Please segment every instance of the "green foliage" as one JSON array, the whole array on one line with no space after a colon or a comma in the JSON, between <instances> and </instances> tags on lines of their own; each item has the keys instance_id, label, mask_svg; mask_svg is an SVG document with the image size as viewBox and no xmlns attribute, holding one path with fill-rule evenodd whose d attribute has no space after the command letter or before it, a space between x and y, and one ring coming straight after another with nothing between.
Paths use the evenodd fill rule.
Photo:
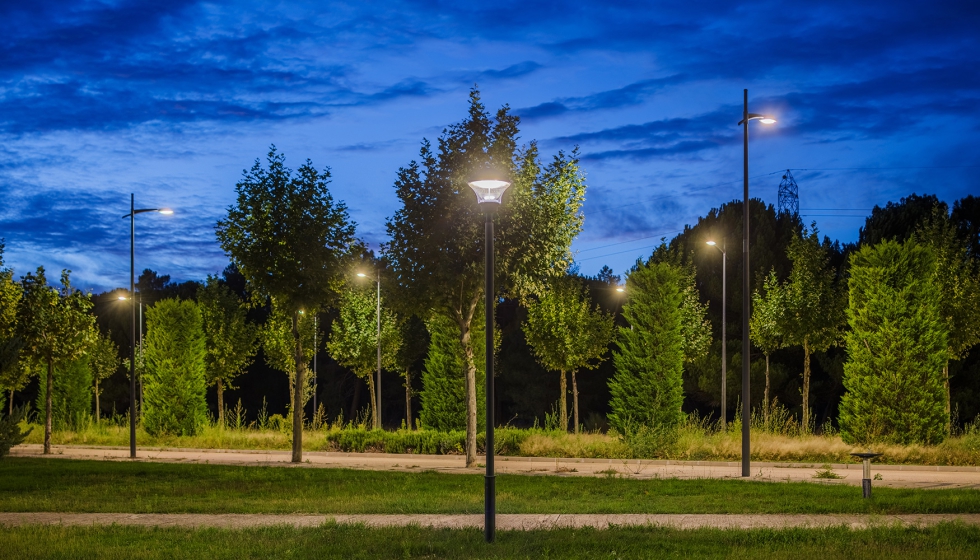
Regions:
<instances>
[{"instance_id":1,"label":"green foliage","mask_svg":"<svg viewBox=\"0 0 980 560\"><path fill-rule=\"evenodd\" d=\"M33 429L23 432L19 426L26 416L27 410L26 406L16 409L4 418L0 410L0 460L7 455L12 447L21 444Z\"/></svg>"},{"instance_id":2,"label":"green foliage","mask_svg":"<svg viewBox=\"0 0 980 560\"><path fill-rule=\"evenodd\" d=\"M61 291L48 287L43 267L39 267L36 274L29 273L22 278L23 296L18 303L18 335L23 342L22 356L27 362L26 367L33 371L40 367L45 368L46 376L41 384L42 390L48 398L45 404L45 453L50 453L50 442L52 423L52 400L55 369L80 358L89 347L95 335L94 317L89 313L92 303L89 298L70 285L70 271L63 270L61 276Z\"/></svg>"},{"instance_id":3,"label":"green foliage","mask_svg":"<svg viewBox=\"0 0 980 560\"><path fill-rule=\"evenodd\" d=\"M194 435L207 421L205 366L206 349L200 309L196 303L188 300L164 299L146 310L147 330L145 345L147 371L144 380L143 426L151 435L163 434Z\"/></svg>"},{"instance_id":4,"label":"green foliage","mask_svg":"<svg viewBox=\"0 0 980 560\"><path fill-rule=\"evenodd\" d=\"M692 363L707 354L712 344L712 333L711 324L707 317L708 305L700 303L700 296L695 283L695 276L693 271L685 276L683 283L681 311L681 329L684 358L685 363Z\"/></svg>"},{"instance_id":5,"label":"green foliage","mask_svg":"<svg viewBox=\"0 0 980 560\"><path fill-rule=\"evenodd\" d=\"M90 356L86 355L71 362L61 364L55 367L52 386L52 428L59 431L67 429L74 430L82 428L91 418L93 374L90 364ZM35 406L39 410L44 410L47 396L46 384L40 384Z\"/></svg>"},{"instance_id":6,"label":"green foliage","mask_svg":"<svg viewBox=\"0 0 980 560\"><path fill-rule=\"evenodd\" d=\"M88 352L89 360L89 366L94 384L92 388L96 404L96 412L95 416L97 420L101 418L100 401L101 389L99 385L101 381L107 379L117 371L122 363L119 356L119 349L109 335L108 337L98 332Z\"/></svg>"},{"instance_id":7,"label":"green foliage","mask_svg":"<svg viewBox=\"0 0 980 560\"><path fill-rule=\"evenodd\" d=\"M802 347L804 354L802 424L807 425L810 417L809 392L811 374L810 359L813 352L823 352L840 341L845 320L844 312L846 304L842 290L835 283L835 272L829 265L829 240L821 245L817 228L814 223L811 230L804 229L801 236L793 239L786 251L793 264L788 280L782 290L782 299L785 305L781 330L787 345Z\"/></svg>"},{"instance_id":8,"label":"green foliage","mask_svg":"<svg viewBox=\"0 0 980 560\"><path fill-rule=\"evenodd\" d=\"M878 441L902 443L918 442L933 443L941 441L946 435L946 416L944 408L943 368L947 358L947 327L941 316L940 292L934 279L935 257L930 249L909 241L903 244L887 240L875 246L863 248L851 257L848 318L851 329L846 338L849 358L844 367L843 383L846 391L840 406L841 435L845 442L865 443Z\"/></svg>"},{"instance_id":9,"label":"green foliage","mask_svg":"<svg viewBox=\"0 0 980 560\"><path fill-rule=\"evenodd\" d=\"M466 364L459 342L459 327L453 320L441 315L434 315L427 323L430 335L429 353L426 359L422 376L423 388L420 394L421 402L420 420L423 427L438 431L465 430L467 409L466 400ZM476 372L476 393L478 430L485 427L485 339L483 321L475 321L471 332ZM482 312L482 304L477 309Z\"/></svg>"},{"instance_id":10,"label":"green foliage","mask_svg":"<svg viewBox=\"0 0 980 560\"><path fill-rule=\"evenodd\" d=\"M268 299L297 325L303 309L312 315L318 308L332 300L341 279L347 272L352 248L355 243L355 227L343 202L335 202L329 192L330 173L328 169L318 173L309 159L294 173L284 165L285 157L272 146L268 155L268 169L264 169L258 160L236 185L237 202L228 209L227 219L218 221L216 232L220 244L244 277L253 295L264 303ZM291 395L293 422L293 462L301 462L303 409L296 401L305 401L307 382L305 354L299 329L294 327L293 366L282 371L294 371Z\"/></svg>"},{"instance_id":11,"label":"green foliage","mask_svg":"<svg viewBox=\"0 0 980 560\"><path fill-rule=\"evenodd\" d=\"M524 332L536 358L546 369L559 372L561 389L560 404L560 421L563 430L567 430L568 418L566 405L567 395L565 375L581 369L595 369L603 360L612 337L613 327L613 315L604 313L598 306L593 307L584 287L566 276L553 281L551 287L540 295L539 299L528 306L528 316L524 328ZM577 420L577 394L575 416Z\"/></svg>"},{"instance_id":12,"label":"green foliage","mask_svg":"<svg viewBox=\"0 0 980 560\"><path fill-rule=\"evenodd\" d=\"M205 371L207 383L217 387L219 421L223 421L224 411L223 390L234 389L234 380L251 364L258 347L258 329L246 320L246 313L242 303L234 293L216 277L209 275L205 284L198 292L198 301L200 308L205 338Z\"/></svg>"},{"instance_id":13,"label":"green foliage","mask_svg":"<svg viewBox=\"0 0 980 560\"><path fill-rule=\"evenodd\" d=\"M763 284L762 293L757 290L752 295L752 309L750 321L750 336L752 343L761 350L765 356L766 363L765 384L763 402L763 415L768 422L770 410L770 367L769 358L772 353L786 346L785 328L787 308L786 291L780 284L773 269L766 278Z\"/></svg>"},{"instance_id":14,"label":"green foliage","mask_svg":"<svg viewBox=\"0 0 980 560\"><path fill-rule=\"evenodd\" d=\"M651 262L637 265L627 278L627 300L622 313L631 327L620 327L617 339L618 351L613 352L614 375L609 384L611 395L609 422L621 434L635 431L642 426L655 430L676 428L684 419L681 407L683 400L682 373L684 358L684 343L682 339L682 329L685 276L680 268L667 262Z\"/></svg>"},{"instance_id":15,"label":"green foliage","mask_svg":"<svg viewBox=\"0 0 980 560\"><path fill-rule=\"evenodd\" d=\"M30 369L21 362L20 357L23 341L18 335L17 328L17 312L22 293L22 287L13 280L13 269L4 268L3 254L4 250L4 243L0 238L0 410L2 410L7 392L21 389L28 382Z\"/></svg>"},{"instance_id":16,"label":"green foliage","mask_svg":"<svg viewBox=\"0 0 980 560\"><path fill-rule=\"evenodd\" d=\"M536 144L517 149L519 118L511 114L505 105L492 118L480 100L477 89L471 91L468 118L443 130L435 153L428 141L424 141L419 160L400 169L394 186L402 206L386 224L390 240L384 247L384 254L391 267L391 277L406 311L425 317L432 313L450 318L460 326L458 344L466 366L465 377L476 387L475 338L471 332L478 304L483 300L485 248L484 217L467 182L473 172L481 169L494 168L512 182L495 217L495 285L500 293L522 296L538 291L546 277L563 274L572 260L569 246L583 224L581 209L585 192L584 177L578 166L577 152L567 155L561 152L542 170ZM469 425L466 451L468 464L475 462L475 426ZM478 400L471 389L462 402L471 408Z\"/></svg>"},{"instance_id":17,"label":"green foliage","mask_svg":"<svg viewBox=\"0 0 980 560\"><path fill-rule=\"evenodd\" d=\"M341 294L339 315L332 325L330 340L327 344L328 352L340 365L349 368L359 377L367 381L370 388L372 417L376 429L381 427L379 422L374 374L378 366L378 297L374 292L361 289L347 289ZM394 314L385 305L383 298L380 303L381 308L380 325L380 344L381 368L390 369L396 365L396 358L401 342L400 334Z\"/></svg>"},{"instance_id":18,"label":"green foliage","mask_svg":"<svg viewBox=\"0 0 980 560\"><path fill-rule=\"evenodd\" d=\"M265 324L259 330L259 337L267 365L272 368L287 374L289 384L290 410L294 409L294 394L296 378L294 343L292 328L292 317L273 303L272 310ZM311 363L320 341L312 314L297 314L297 322L302 350L302 363L305 368ZM312 379L305 375L302 393L302 407L306 404L312 395Z\"/></svg>"}]
</instances>

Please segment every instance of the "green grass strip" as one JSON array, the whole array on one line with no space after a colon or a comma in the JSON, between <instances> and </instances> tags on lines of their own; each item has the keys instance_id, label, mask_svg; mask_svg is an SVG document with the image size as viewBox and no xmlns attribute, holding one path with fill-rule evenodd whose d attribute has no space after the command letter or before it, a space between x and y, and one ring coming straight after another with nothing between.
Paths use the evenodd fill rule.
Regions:
<instances>
[{"instance_id":1,"label":"green grass strip","mask_svg":"<svg viewBox=\"0 0 980 560\"><path fill-rule=\"evenodd\" d=\"M9 457L0 462L0 511L107 512L134 513L346 513L350 514L481 513L483 508L483 477L478 475L309 468L231 466L160 463L134 463ZM924 513L968 513L980 511L980 490L962 489L927 490L875 488L873 499L864 500L855 486L728 480L631 479L611 477L582 477L497 475L498 513L877 513L881 514Z\"/></svg>"},{"instance_id":2,"label":"green grass strip","mask_svg":"<svg viewBox=\"0 0 980 560\"><path fill-rule=\"evenodd\" d=\"M328 524L317 528L299 529L281 527L243 530L196 530L169 528L29 526L0 530L0 550L6 558L31 559L37 558L70 559L80 558L129 560L186 558L207 560L277 558L321 560L339 558L459 559L506 558L551 559L603 558L612 559L653 558L852 558L942 558L957 559L980 558L980 529L957 524L946 524L928 528L883 527L854 531L844 528L769 530L728 530L704 529L685 531L650 527L504 532L498 532L497 542L487 545L480 530L442 530L407 527L374 529Z\"/></svg>"}]
</instances>

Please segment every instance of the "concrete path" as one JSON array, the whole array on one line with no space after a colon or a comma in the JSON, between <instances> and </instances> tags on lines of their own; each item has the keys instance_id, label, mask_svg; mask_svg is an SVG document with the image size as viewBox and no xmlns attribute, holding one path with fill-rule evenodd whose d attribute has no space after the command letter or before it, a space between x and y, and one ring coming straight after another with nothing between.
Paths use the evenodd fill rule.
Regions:
<instances>
[{"instance_id":1,"label":"concrete path","mask_svg":"<svg viewBox=\"0 0 980 560\"><path fill-rule=\"evenodd\" d=\"M980 514L866 515L802 515L622 514L605 515L585 514L507 514L497 516L497 528L501 530L525 530L590 527L604 529L614 526L658 526L679 529L713 528L728 529L781 529L801 527L812 528L844 526L853 529L892 525L913 526L929 526L944 522L958 522L975 526L980 525ZM43 525L68 525L73 526L118 525L154 527L209 528L236 529L273 526L316 527L331 521L341 524L358 524L370 527L411 526L458 529L483 527L483 515L362 515L176 514L76 513L0 513L0 526Z\"/></svg>"},{"instance_id":2,"label":"concrete path","mask_svg":"<svg viewBox=\"0 0 980 560\"><path fill-rule=\"evenodd\" d=\"M406 471L431 470L449 473L478 474L483 472L482 457L478 468L466 468L464 458L459 455L383 454L375 453L304 452L304 463L292 464L289 451L173 449L139 448L136 461L261 466L285 466L319 468L341 468ZM740 462L591 459L564 459L497 456L496 473L573 476L610 476L640 479L667 478L690 479L742 479ZM913 488L980 488L980 467L957 467L890 465L872 465L872 473L882 477L874 482L874 486ZM802 481L861 486L862 471L859 463L830 465L839 479L814 478L815 473L824 469L821 464L756 462L752 466L750 480L777 481ZM43 456L41 445L19 445L11 450L11 456L121 461L130 461L128 447L53 446L53 455Z\"/></svg>"}]
</instances>

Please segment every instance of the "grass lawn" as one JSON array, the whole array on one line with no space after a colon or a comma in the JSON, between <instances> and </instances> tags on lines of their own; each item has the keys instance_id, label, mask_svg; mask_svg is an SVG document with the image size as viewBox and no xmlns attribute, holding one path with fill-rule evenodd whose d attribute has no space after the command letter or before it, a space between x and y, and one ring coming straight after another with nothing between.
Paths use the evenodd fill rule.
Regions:
<instances>
[{"instance_id":1,"label":"grass lawn","mask_svg":"<svg viewBox=\"0 0 980 560\"><path fill-rule=\"evenodd\" d=\"M980 528L952 524L920 529L886 527L852 532L846 528L773 530L698 530L684 531L656 528L631 528L498 532L496 544L484 544L480 530L439 530L410 527L375 529L330 524L310 529L272 528L241 530L194 530L167 528L29 526L0 530L0 550L5 558L29 559L40 558L156 559L293 558L299 559L358 558L419 558L442 559L501 558L558 559L591 558L625 559L630 558L905 558L980 558Z\"/></svg>"},{"instance_id":2,"label":"grass lawn","mask_svg":"<svg viewBox=\"0 0 980 560\"><path fill-rule=\"evenodd\" d=\"M137 463L8 457L0 462L0 511L21 511L176 513L481 513L483 506L483 477L478 475L307 468L228 466L189 464ZM873 500L860 499L860 489L853 486L728 480L636 480L611 477L580 477L497 475L497 501L499 513L967 513L980 511L980 490L957 489L933 490L876 488Z\"/></svg>"}]
</instances>

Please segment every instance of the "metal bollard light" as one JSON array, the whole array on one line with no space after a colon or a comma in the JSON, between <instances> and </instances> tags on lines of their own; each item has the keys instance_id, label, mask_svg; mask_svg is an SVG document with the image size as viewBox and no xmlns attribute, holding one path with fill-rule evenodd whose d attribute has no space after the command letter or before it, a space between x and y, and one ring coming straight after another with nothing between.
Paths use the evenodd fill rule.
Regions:
<instances>
[{"instance_id":1,"label":"metal bollard light","mask_svg":"<svg viewBox=\"0 0 980 560\"><path fill-rule=\"evenodd\" d=\"M850 453L850 455L863 459L863 477L862 482L863 494L863 498L871 498L871 484L872 480L870 471L871 459L884 455L881 453L875 453L870 451L864 452Z\"/></svg>"}]
</instances>

